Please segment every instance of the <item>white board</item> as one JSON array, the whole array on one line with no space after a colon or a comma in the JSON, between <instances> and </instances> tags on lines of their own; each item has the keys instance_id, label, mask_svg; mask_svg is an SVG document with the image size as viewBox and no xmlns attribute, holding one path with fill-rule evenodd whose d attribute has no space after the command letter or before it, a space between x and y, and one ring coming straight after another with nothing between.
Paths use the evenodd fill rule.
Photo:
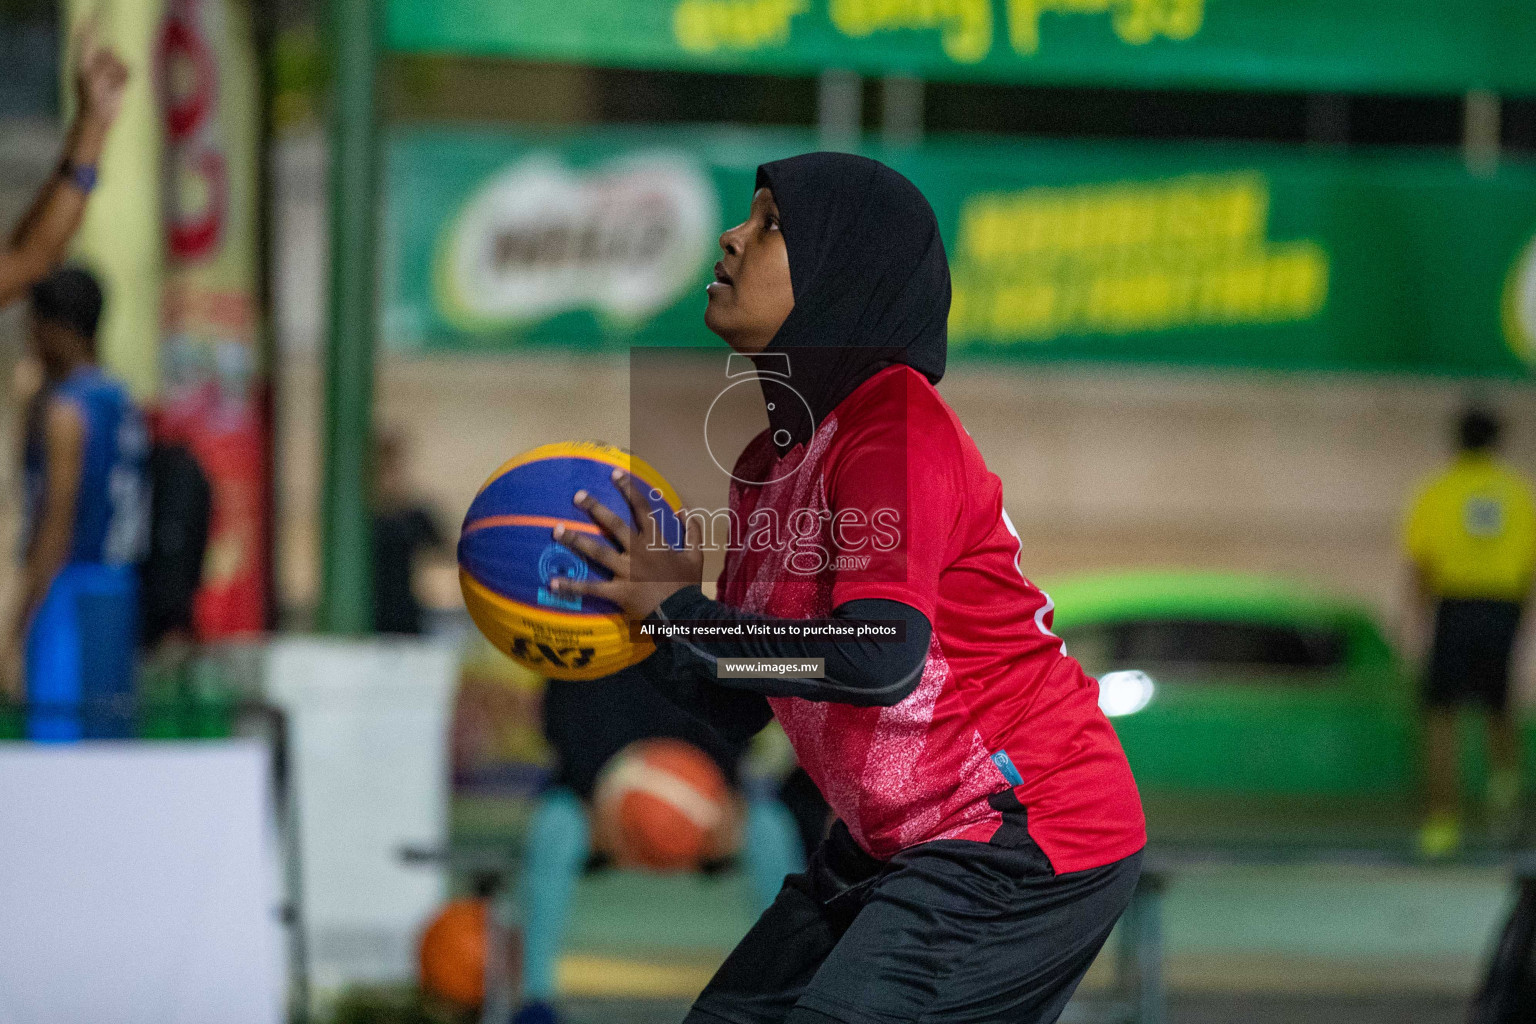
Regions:
<instances>
[{"instance_id":1,"label":"white board","mask_svg":"<svg viewBox=\"0 0 1536 1024\"><path fill-rule=\"evenodd\" d=\"M273 825L269 752L260 741L233 740L171 743L86 742L62 745L0 744L0 1024L57 1024L68 1021L109 1021L115 1024L280 1024L285 1009L286 949L279 914L281 889Z\"/></svg>"},{"instance_id":2,"label":"white board","mask_svg":"<svg viewBox=\"0 0 1536 1024\"><path fill-rule=\"evenodd\" d=\"M416 976L416 936L446 895L442 870L404 863L399 855L406 846L439 848L446 843L448 790L447 737L452 696L458 673L454 649L438 642L408 639L348 640L287 638L273 641L267 655L265 692L288 713L292 772L297 801L305 935L312 983L317 992L333 991L350 983L407 980Z\"/></svg>"}]
</instances>

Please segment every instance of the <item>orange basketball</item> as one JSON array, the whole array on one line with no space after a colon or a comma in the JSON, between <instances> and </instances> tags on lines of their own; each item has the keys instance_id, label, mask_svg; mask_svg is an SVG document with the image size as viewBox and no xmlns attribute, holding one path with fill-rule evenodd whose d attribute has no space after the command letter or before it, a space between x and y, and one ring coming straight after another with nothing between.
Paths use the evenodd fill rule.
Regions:
<instances>
[{"instance_id":1,"label":"orange basketball","mask_svg":"<svg viewBox=\"0 0 1536 1024\"><path fill-rule=\"evenodd\" d=\"M478 899L460 899L449 902L428 925L421 936L419 951L421 985L426 992L463 1007L478 1007L484 999L484 981L486 962L486 931L488 911L486 901Z\"/></svg>"},{"instance_id":2,"label":"orange basketball","mask_svg":"<svg viewBox=\"0 0 1536 1024\"><path fill-rule=\"evenodd\" d=\"M610 759L599 778L595 793L597 827L620 864L666 871L695 868L710 855L719 853L730 827L731 807L728 783L716 763L702 751L688 743L673 739L646 739L631 744Z\"/></svg>"},{"instance_id":3,"label":"orange basketball","mask_svg":"<svg viewBox=\"0 0 1536 1024\"><path fill-rule=\"evenodd\" d=\"M466 1008L477 1008L484 1002L489 911L488 900L465 898L451 901L432 919L422 933L418 953L422 988L433 996ZM521 962L521 931L515 927L496 929L504 938L497 974L503 984L514 990L520 985Z\"/></svg>"}]
</instances>

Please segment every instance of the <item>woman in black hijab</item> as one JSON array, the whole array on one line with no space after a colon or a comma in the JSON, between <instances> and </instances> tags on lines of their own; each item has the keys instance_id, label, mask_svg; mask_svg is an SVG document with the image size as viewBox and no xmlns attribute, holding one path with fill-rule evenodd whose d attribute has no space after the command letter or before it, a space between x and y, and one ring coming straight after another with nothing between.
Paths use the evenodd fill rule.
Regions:
<instances>
[{"instance_id":1,"label":"woman in black hijab","mask_svg":"<svg viewBox=\"0 0 1536 1024\"><path fill-rule=\"evenodd\" d=\"M630 478L614 474L641 526L637 531L581 491L573 498L616 546L556 526L554 534L613 578L556 582L562 590L612 599L632 619L689 629L639 665L655 687L729 736L749 736L775 715L838 819L804 874L796 874L698 999L688 1024L1055 1021L1126 905L1139 873L1145 829L1135 785L1113 730L1097 707L1097 689L1050 631L1052 604L1018 569L1021 544L1002 507L1001 485L934 386L944 372L950 276L935 216L915 186L881 163L847 154L818 153L762 165L748 220L723 234L705 324L757 364L770 424L742 453L732 474L731 509L737 528L714 601L698 587L703 562L694 537L680 551L667 547ZM750 659L755 676L728 659Z\"/></svg>"},{"instance_id":2,"label":"woman in black hijab","mask_svg":"<svg viewBox=\"0 0 1536 1024\"><path fill-rule=\"evenodd\" d=\"M786 247L793 305L763 351L790 356L792 386L804 397L818 423L858 386L881 369L898 363L910 366L934 384L943 376L946 359L946 323L950 302L950 279L942 240L927 200L903 177L878 162L838 153L816 153L763 165L757 175L758 196L768 220L777 217L782 236L793 235L794 245ZM761 336L738 325L753 300L734 285L723 260L717 267L717 285L712 285L705 323L722 336L745 335L732 345L743 352ZM794 443L808 438L801 403L776 403L769 416L775 428L788 428ZM744 240L741 251L758 255Z\"/></svg>"}]
</instances>

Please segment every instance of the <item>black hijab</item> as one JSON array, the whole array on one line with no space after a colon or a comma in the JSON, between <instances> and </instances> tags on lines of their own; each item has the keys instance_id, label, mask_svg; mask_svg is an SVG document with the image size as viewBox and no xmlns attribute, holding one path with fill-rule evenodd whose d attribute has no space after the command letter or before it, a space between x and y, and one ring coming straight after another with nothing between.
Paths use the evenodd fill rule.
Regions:
<instances>
[{"instance_id":1,"label":"black hijab","mask_svg":"<svg viewBox=\"0 0 1536 1024\"><path fill-rule=\"evenodd\" d=\"M906 364L937 384L945 369L951 288L947 261L934 212L917 188L902 175L875 160L843 153L817 152L760 165L755 187L772 189L787 249L795 306L764 352L789 356L789 384L806 401L775 401L767 373L784 358L758 358L774 441L781 455L810 436L832 409L872 375L889 365Z\"/></svg>"}]
</instances>

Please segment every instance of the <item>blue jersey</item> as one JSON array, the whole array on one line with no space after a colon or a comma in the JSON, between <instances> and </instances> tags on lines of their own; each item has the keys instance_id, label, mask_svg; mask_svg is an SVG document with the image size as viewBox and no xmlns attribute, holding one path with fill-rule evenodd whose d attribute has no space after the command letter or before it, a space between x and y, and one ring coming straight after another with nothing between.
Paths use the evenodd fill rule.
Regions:
<instances>
[{"instance_id":1,"label":"blue jersey","mask_svg":"<svg viewBox=\"0 0 1536 1024\"><path fill-rule=\"evenodd\" d=\"M148 437L144 420L122 384L93 366L79 368L66 379L44 389L29 419L25 453L27 496L27 542L35 536L44 498L46 455L42 434L43 410L49 401L62 400L71 403L83 418L84 430L81 476L75 506L75 521L69 561L73 564L125 566L142 560L147 548L149 522Z\"/></svg>"}]
</instances>

